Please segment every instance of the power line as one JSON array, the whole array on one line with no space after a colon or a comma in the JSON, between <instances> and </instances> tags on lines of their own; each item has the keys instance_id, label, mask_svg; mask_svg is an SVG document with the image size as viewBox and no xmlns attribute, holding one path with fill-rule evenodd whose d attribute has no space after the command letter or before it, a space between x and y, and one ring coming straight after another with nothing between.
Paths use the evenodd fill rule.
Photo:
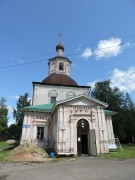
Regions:
<instances>
[{"instance_id":1,"label":"power line","mask_svg":"<svg viewBox=\"0 0 135 180\"><path fill-rule=\"evenodd\" d=\"M48 61L48 59L43 59L45 60L38 60L30 62L19 64L12 65L6 66L2 66L2 68L10 68L15 67L22 66L30 64L37 63L41 62ZM119 46L119 45L115 46L111 46L106 48L102 48L98 49L98 51L107 49ZM80 53L69 54L68 56L78 55L84 53L82 52L78 52ZM122 44L121 47L126 45L126 43L124 44ZM133 42L129 42L131 43L135 42L135 41L131 41ZM95 50L92 50L92 52L95 52ZM129 49L128 47L127 49ZM131 49L131 48L130 47L130 49ZM133 48L132 47L132 49L133 49Z\"/></svg>"},{"instance_id":2,"label":"power line","mask_svg":"<svg viewBox=\"0 0 135 180\"><path fill-rule=\"evenodd\" d=\"M26 67L22 69L23 68L19 68L12 70L14 69L5 71L0 72L1 73L14 72L18 71L22 70L20 71L33 68L40 68L44 66L42 65L38 66L34 66ZM44 64L47 65L47 64L48 63Z\"/></svg>"},{"instance_id":3,"label":"power line","mask_svg":"<svg viewBox=\"0 0 135 180\"><path fill-rule=\"evenodd\" d=\"M30 62L19 64L11 65L7 66L3 66L0 68L6 68L15 67L22 66L30 64L42 62L43 61L43 62L47 60L48 59L45 60L38 60Z\"/></svg>"},{"instance_id":4,"label":"power line","mask_svg":"<svg viewBox=\"0 0 135 180\"><path fill-rule=\"evenodd\" d=\"M14 62L15 60L18 61L29 59L35 58L47 55L51 55L51 53L44 53L44 54L33 56L22 58L16 58L13 60L9 60L4 62L0 62L0 66L2 64L4 64L8 62Z\"/></svg>"},{"instance_id":5,"label":"power line","mask_svg":"<svg viewBox=\"0 0 135 180\"><path fill-rule=\"evenodd\" d=\"M9 60L4 62L0 62L0 64L4 64L8 62L14 62L16 60L22 60L35 58L47 55L51 55L55 53L54 52L50 52L48 53L44 53L39 55L27 57L21 58L17 58L13 60ZM3 33L9 34L9 35L18 39L24 42L28 45L28 43L31 47L32 46L32 48L36 48L32 45L31 45L27 42L26 41L21 39L14 35L10 35L12 34L8 32L7 31L0 28L0 31L5 32ZM91 44L90 46L90 44L78 46L76 47L66 49L65 52L73 50L78 48L82 48L95 45L97 43L93 43L93 45ZM135 37L135 35L130 35L128 36L124 36L121 38L125 39L133 37Z\"/></svg>"},{"instance_id":6,"label":"power line","mask_svg":"<svg viewBox=\"0 0 135 180\"><path fill-rule=\"evenodd\" d=\"M96 43L91 43L93 44L81 45L80 46L67 49L66 51L71 50L77 49L78 48L82 48L90 46L96 45ZM123 40L128 38L131 37L135 37L135 35L130 35L126 36L123 36L121 37Z\"/></svg>"},{"instance_id":7,"label":"power line","mask_svg":"<svg viewBox=\"0 0 135 180\"><path fill-rule=\"evenodd\" d=\"M41 53L42 52L43 54L43 51L36 47L31 44L25 40L19 37L18 36L8 32L8 31L1 28L0 27L0 31L3 32L8 35L15 39L16 39L22 42L28 46L36 50Z\"/></svg>"},{"instance_id":8,"label":"power line","mask_svg":"<svg viewBox=\"0 0 135 180\"><path fill-rule=\"evenodd\" d=\"M30 62L20 64L16 64L7 66L3 66L0 68L4 69L17 67L31 64L36 63L48 61L48 59L43 59L45 60L41 59L43 60L38 60ZM127 45L127 43L122 43L124 44L114 46L106 47L107 48L102 48L98 49L98 51L111 48L119 46L122 46L120 47ZM83 53L84 52L80 52L78 53L68 54L68 56L78 55ZM131 42L127 42L130 43L134 43L135 41L129 41ZM93 52L95 52L95 49L90 50ZM130 48L126 48L125 50L131 49L131 46ZM6 71L4 71L0 72L1 73ZM134 49L133 47L132 49Z\"/></svg>"},{"instance_id":9,"label":"power line","mask_svg":"<svg viewBox=\"0 0 135 180\"><path fill-rule=\"evenodd\" d=\"M0 73L12 72L21 71L19 70L24 70L34 68L44 67L42 66L44 65L40 66L42 65L38 66L34 66L26 67L22 69L23 68L19 69L21 68L17 69L19 68L13 70L1 71ZM129 49L124 49L127 50L131 50ZM135 49L135 48L131 48L131 49ZM73 54L71 55L75 55L77 54ZM44 64L47 65L49 63Z\"/></svg>"},{"instance_id":10,"label":"power line","mask_svg":"<svg viewBox=\"0 0 135 180\"><path fill-rule=\"evenodd\" d=\"M98 51L99 51L112 48L117 47L121 46L120 47L127 45L127 43L122 43L122 44L114 46L110 46L105 48L100 48L96 49ZM78 55L83 53L84 52L79 53L81 52L77 53L69 54L67 56L77 55L78 53ZM90 51L94 53L95 51L95 49L90 49L92 50ZM135 39L134 41L127 42L130 43L135 43ZM130 48L126 48L126 49L130 49L131 47Z\"/></svg>"},{"instance_id":11,"label":"power line","mask_svg":"<svg viewBox=\"0 0 135 180\"><path fill-rule=\"evenodd\" d=\"M99 48L99 49L97 49L99 52L100 50L109 49L109 48L113 48L113 47L121 46L121 47L128 44L127 43L123 43L121 45L110 46L105 48ZM79 53L68 54L67 56L77 55L77 54L82 54L83 52L82 52L81 53L79 52ZM135 40L133 41L128 42L128 43L134 43L135 42ZM34 57L39 57L44 55L34 56ZM28 59L28 58L23 58L18 60ZM94 48L92 51L94 52L95 50ZM50 53L46 53L46 54L50 54ZM35 60L34 62L36 62ZM33 58L31 57L31 58ZM30 57L29 57L30 58Z\"/></svg>"}]
</instances>

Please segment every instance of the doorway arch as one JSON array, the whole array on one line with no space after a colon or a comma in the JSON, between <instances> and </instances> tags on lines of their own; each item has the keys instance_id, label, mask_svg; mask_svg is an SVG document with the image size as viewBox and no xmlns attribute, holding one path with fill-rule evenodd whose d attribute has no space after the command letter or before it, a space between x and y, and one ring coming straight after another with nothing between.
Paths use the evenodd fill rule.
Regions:
<instances>
[{"instance_id":1,"label":"doorway arch","mask_svg":"<svg viewBox=\"0 0 135 180\"><path fill-rule=\"evenodd\" d=\"M88 143L89 136L88 138L89 132L89 124L87 120L85 119L80 119L77 123L77 152L80 157L82 154L89 154Z\"/></svg>"}]
</instances>

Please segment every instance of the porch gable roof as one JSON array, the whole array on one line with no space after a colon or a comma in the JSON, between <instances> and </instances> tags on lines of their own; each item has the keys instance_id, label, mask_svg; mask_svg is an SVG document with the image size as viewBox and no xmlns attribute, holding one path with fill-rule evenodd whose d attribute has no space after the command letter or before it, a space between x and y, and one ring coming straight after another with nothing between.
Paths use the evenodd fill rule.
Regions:
<instances>
[{"instance_id":1,"label":"porch gable roof","mask_svg":"<svg viewBox=\"0 0 135 180\"><path fill-rule=\"evenodd\" d=\"M78 98L84 97L99 104L105 107L108 107L108 104L101 101L90 96L84 94L80 94L82 95L75 96L62 100L61 100L57 102L56 101L56 106L66 102L71 101ZM55 108L55 107L54 106L54 108Z\"/></svg>"}]
</instances>

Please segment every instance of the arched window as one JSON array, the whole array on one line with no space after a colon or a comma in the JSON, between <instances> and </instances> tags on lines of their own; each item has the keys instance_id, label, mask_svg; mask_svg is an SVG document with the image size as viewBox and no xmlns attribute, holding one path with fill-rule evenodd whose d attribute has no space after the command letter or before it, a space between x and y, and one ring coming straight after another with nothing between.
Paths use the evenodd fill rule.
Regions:
<instances>
[{"instance_id":1,"label":"arched window","mask_svg":"<svg viewBox=\"0 0 135 180\"><path fill-rule=\"evenodd\" d=\"M62 71L64 70L64 65L61 61L59 64L59 70Z\"/></svg>"}]
</instances>

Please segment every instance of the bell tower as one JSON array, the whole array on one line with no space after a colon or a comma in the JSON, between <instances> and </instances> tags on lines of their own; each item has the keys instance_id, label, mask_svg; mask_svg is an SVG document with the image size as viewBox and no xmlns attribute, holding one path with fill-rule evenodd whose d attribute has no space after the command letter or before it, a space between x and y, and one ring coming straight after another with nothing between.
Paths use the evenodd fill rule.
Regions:
<instances>
[{"instance_id":1,"label":"bell tower","mask_svg":"<svg viewBox=\"0 0 135 180\"><path fill-rule=\"evenodd\" d=\"M48 70L49 70L48 75L55 74L61 74L66 75L70 77L70 70L71 64L72 62L67 58L63 56L64 52L64 45L62 44L61 43L62 34L59 34L59 43L56 47L57 56L51 59L49 59L48 67L49 65Z\"/></svg>"}]
</instances>

